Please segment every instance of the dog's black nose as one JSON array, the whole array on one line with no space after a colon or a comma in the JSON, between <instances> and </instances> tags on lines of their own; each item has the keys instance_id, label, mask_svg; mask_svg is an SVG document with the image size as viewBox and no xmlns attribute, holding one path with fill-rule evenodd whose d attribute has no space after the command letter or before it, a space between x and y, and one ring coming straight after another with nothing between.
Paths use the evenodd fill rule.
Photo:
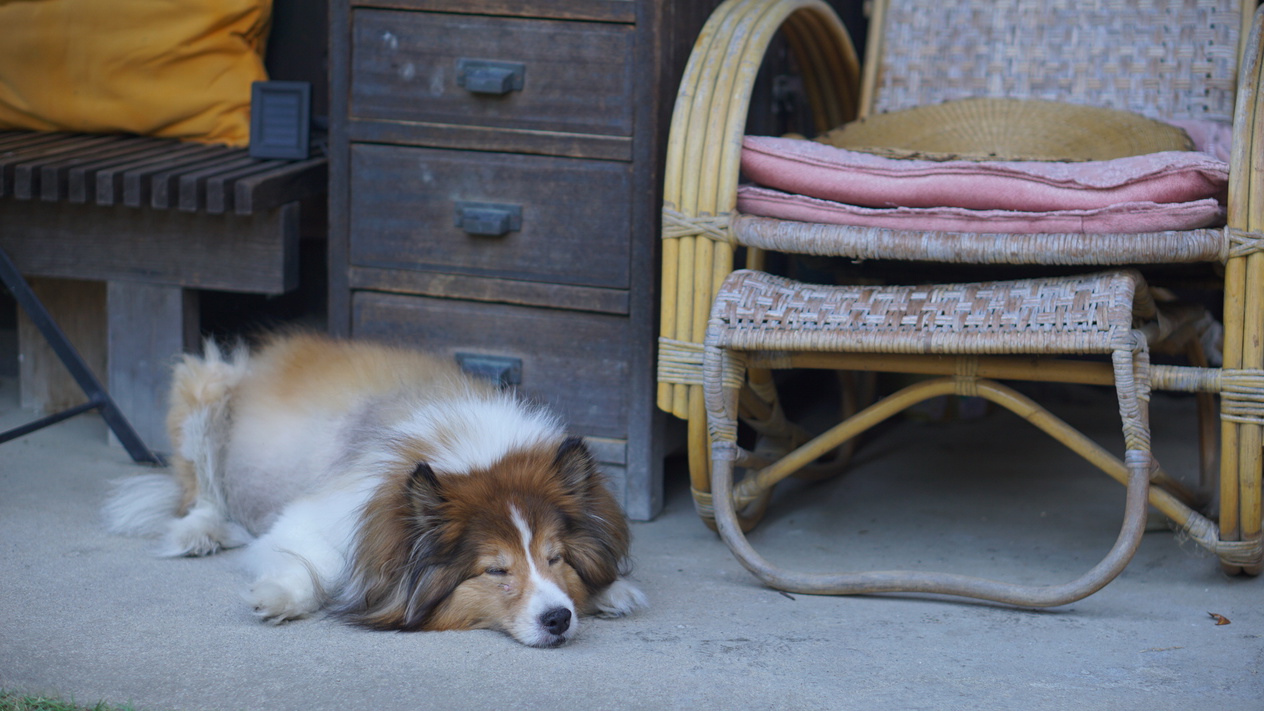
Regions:
<instances>
[{"instance_id":1,"label":"dog's black nose","mask_svg":"<svg viewBox=\"0 0 1264 711\"><path fill-rule=\"evenodd\" d=\"M562 607L557 607L549 610L541 615L540 621L545 630L554 635L561 635L568 629L572 615L569 609Z\"/></svg>"}]
</instances>

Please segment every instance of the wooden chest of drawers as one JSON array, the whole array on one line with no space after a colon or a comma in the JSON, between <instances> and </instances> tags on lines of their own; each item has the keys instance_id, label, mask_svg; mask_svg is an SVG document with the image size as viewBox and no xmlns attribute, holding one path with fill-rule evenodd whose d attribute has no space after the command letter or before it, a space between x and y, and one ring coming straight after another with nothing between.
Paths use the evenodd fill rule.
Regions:
<instances>
[{"instance_id":1,"label":"wooden chest of drawers","mask_svg":"<svg viewBox=\"0 0 1264 711\"><path fill-rule=\"evenodd\" d=\"M398 341L450 354L471 371L498 379L557 409L588 441L632 518L649 519L661 508L663 423L652 402L661 169L667 126L679 76L696 35L717 1L607 0L399 0L343 2L331 8L330 328L334 333Z\"/></svg>"}]
</instances>

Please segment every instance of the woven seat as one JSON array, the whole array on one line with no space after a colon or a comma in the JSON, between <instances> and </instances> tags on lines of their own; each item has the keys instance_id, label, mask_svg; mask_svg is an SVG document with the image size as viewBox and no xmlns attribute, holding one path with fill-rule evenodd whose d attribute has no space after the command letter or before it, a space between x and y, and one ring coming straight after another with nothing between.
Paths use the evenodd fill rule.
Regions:
<instances>
[{"instance_id":1,"label":"woven seat","mask_svg":"<svg viewBox=\"0 0 1264 711\"><path fill-rule=\"evenodd\" d=\"M1139 277L1122 272L1058 278L964 284L913 286L826 286L807 284L756 271L737 270L724 281L715 298L705 344L740 350L795 350L942 354L965 353L1106 353L1131 344L1132 301Z\"/></svg>"},{"instance_id":2,"label":"woven seat","mask_svg":"<svg viewBox=\"0 0 1264 711\"><path fill-rule=\"evenodd\" d=\"M695 45L673 112L664 183L663 272L658 405L687 422L691 484L696 507L743 564L769 585L790 591L840 593L903 591L946 593L1027 605L1059 605L1092 593L1119 572L1133 552L1148 502L1187 536L1218 556L1225 572L1258 575L1264 567L1261 509L1264 379L1264 201L1252 187L1264 114L1259 108L1264 19L1251 1L1116 0L1098 3L995 3L984 0L875 0L863 68L840 21L824 0L728 0L716 10ZM1218 120L1233 123L1226 227L1125 234L1008 234L1000 231L940 232L815 224L741 214L736 210L743 137L756 76L773 39L780 35L801 71L815 132L824 133L859 117L978 97L1055 101L1128 111L1163 121ZM1070 583L1032 587L933 573L801 574L780 570L756 553L744 536L762 517L775 484L787 477L816 478L842 470L857 435L924 399L953 394L981 397L1015 411L1128 488L1126 523L1113 549L1097 567ZM766 273L766 251L833 257L979 265L997 269L998 281L972 284L848 286L807 284ZM856 390L844 391L842 421L818 435L786 416L772 372L785 367L931 375L866 407ZM1113 385L1120 403L1126 454L1121 460L1001 381L1008 380ZM1199 398L1201 463L1196 486L1168 474L1151 455L1146 410L1152 388L1191 392ZM1221 264L1224 311L1223 366L1211 367L1204 351L1211 317L1199 306L1157 305L1141 274L1162 265ZM1059 273L1117 268L1102 273L1006 281L1002 270L1016 265ZM1188 365L1150 365L1148 352L1159 349L1186 357Z\"/></svg>"}]
</instances>

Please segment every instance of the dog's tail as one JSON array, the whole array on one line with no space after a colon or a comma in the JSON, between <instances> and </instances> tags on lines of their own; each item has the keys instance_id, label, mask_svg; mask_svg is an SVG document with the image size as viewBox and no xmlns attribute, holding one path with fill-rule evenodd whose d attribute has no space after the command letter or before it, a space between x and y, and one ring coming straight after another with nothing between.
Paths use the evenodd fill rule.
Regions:
<instances>
[{"instance_id":1,"label":"dog's tail","mask_svg":"<svg viewBox=\"0 0 1264 711\"><path fill-rule=\"evenodd\" d=\"M114 533L139 536L155 536L163 533L177 516L180 507L181 489L177 481L167 474L143 474L113 481L102 512L107 529Z\"/></svg>"},{"instance_id":2,"label":"dog's tail","mask_svg":"<svg viewBox=\"0 0 1264 711\"><path fill-rule=\"evenodd\" d=\"M119 482L104 507L107 526L111 531L135 535L166 534L162 555L206 555L224 547L234 547L249 541L249 535L227 519L222 488L223 461L230 430L233 392L249 369L249 354L244 344L239 344L228 354L214 341L207 339L203 357L186 355L174 369L167 426L173 452L172 460L173 476L142 475Z\"/></svg>"}]
</instances>

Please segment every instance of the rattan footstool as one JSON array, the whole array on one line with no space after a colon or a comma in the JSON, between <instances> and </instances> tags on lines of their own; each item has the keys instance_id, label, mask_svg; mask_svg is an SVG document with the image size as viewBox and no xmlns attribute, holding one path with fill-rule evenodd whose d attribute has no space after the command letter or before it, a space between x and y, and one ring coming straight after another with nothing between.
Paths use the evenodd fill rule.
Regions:
<instances>
[{"instance_id":1,"label":"rattan footstool","mask_svg":"<svg viewBox=\"0 0 1264 711\"><path fill-rule=\"evenodd\" d=\"M711 450L712 503L719 532L736 557L767 585L792 592L837 594L891 592L916 592L949 594L1029 606L1061 605L1094 593L1122 571L1138 547L1145 525L1150 476L1157 470L1151 455L1148 415L1149 365L1147 338L1163 327L1141 275L1129 270L1077 276L983 283L919 286L824 286L799 282L761 272L743 270L730 274L715 299L706 336L703 376ZM765 495L774 484L865 429L922 400L949 393L983 397L1012 410L1082 454L1086 438L1013 389L980 375L990 358L1011 355L1009 366L1054 354L1109 354L1123 423L1127 492L1123 528L1108 555L1086 574L1068 583L1044 586L1020 585L950 574L903 571L821 574L786 571L772 565L749 546L735 510ZM919 383L872 406L774 462L737 444L739 396L747 367L784 368L803 364L805 354L864 354L876 361L892 359L895 372L934 372L907 368L911 356L944 369L944 377ZM747 469L747 476L735 487L734 468Z\"/></svg>"}]
</instances>

